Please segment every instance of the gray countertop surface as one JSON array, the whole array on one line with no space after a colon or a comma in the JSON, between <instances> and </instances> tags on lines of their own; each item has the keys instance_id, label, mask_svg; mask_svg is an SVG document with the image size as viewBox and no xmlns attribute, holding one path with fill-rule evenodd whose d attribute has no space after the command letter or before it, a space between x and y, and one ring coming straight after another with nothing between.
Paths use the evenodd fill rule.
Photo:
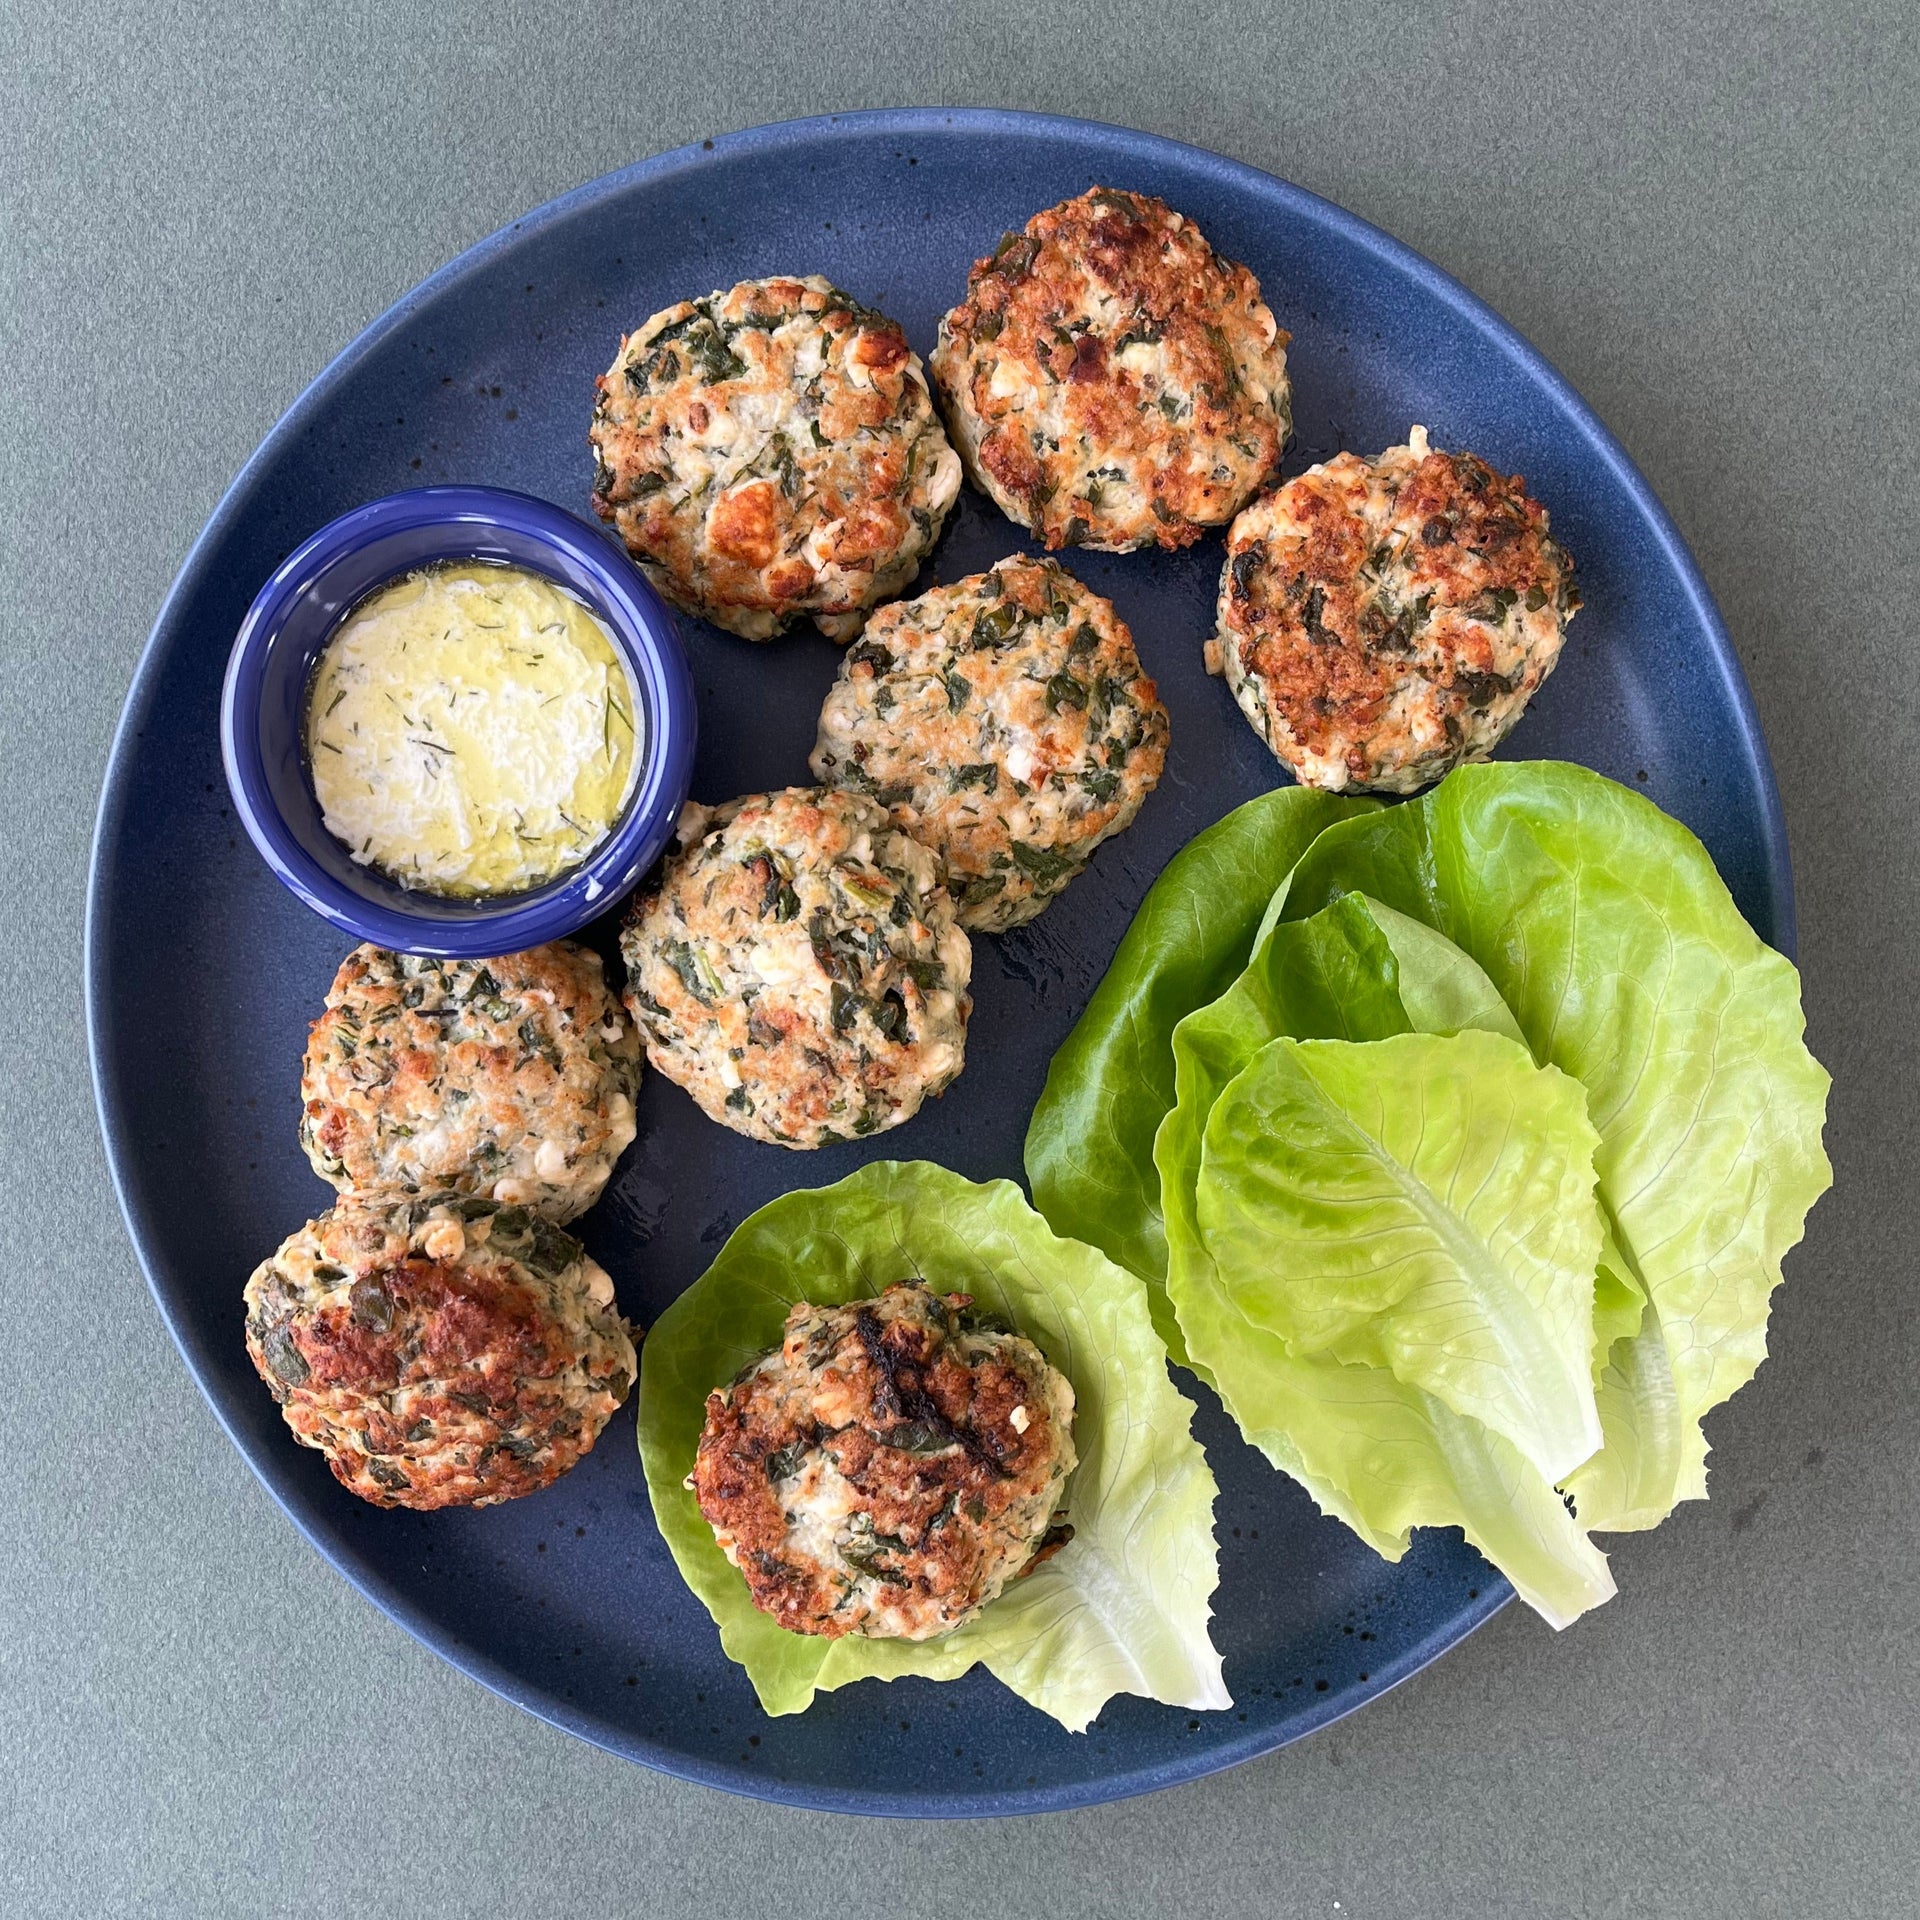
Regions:
<instances>
[{"instance_id":1,"label":"gray countertop surface","mask_svg":"<svg viewBox=\"0 0 1920 1920\"><path fill-rule=\"evenodd\" d=\"M0 980L0 1305L9 1353L0 1422L0 1910L8 1914L783 1915L1893 1915L1916 1911L1920 1391L1913 1278L1920 1225L1915 756L1920 744L1913 449L1920 432L1920 14L1902 0L1871 6L1229 4L1177 7L1010 0L929 10L809 4L437 7L7 1L0 22ZM1766 1368L1711 1424L1714 1499L1614 1548L1622 1598L1559 1639L1514 1607L1415 1681L1328 1732L1221 1778L1093 1812L957 1826L875 1823L761 1807L644 1772L556 1733L460 1677L352 1593L297 1537L221 1435L162 1330L114 1208L88 1090L80 988L84 872L99 781L122 696L164 589L233 473L315 371L394 298L470 242L580 180L702 135L819 110L917 103L993 104L1082 114L1187 138L1291 178L1378 223L1455 273L1524 331L1598 408L1670 506L1721 602L1772 743L1795 854L1810 1039L1835 1076L1829 1143L1839 1180L1789 1264Z\"/></svg>"}]
</instances>

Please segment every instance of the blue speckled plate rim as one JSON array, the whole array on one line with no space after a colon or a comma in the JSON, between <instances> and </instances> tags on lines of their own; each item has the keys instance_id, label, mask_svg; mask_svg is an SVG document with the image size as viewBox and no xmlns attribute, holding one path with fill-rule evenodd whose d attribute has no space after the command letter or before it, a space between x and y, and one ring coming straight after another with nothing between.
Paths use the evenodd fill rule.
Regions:
<instances>
[{"instance_id":1,"label":"blue speckled plate rim","mask_svg":"<svg viewBox=\"0 0 1920 1920\"><path fill-rule=\"evenodd\" d=\"M1362 1683L1302 1710L1277 1741L1266 1728L1193 1754L1095 1780L1026 1791L923 1794L820 1788L691 1758L615 1728L534 1688L397 1595L361 1557L322 1537L280 1485L277 1460L254 1448L226 1417L191 1334L172 1313L124 1167L134 1153L111 1104L103 1042L111 998L100 934L108 909L105 849L117 841L126 806L133 748L158 685L160 643L179 605L190 596L260 471L325 407L335 388L418 308L522 239L607 196L730 156L813 144L846 133L910 136L946 127L979 134L1040 132L1068 138L1120 161L1179 159L1242 193L1289 204L1294 213L1362 248L1448 306L1549 392L1645 517L1702 628L1760 784L1775 946L1792 958L1798 945L1790 857L1775 777L1751 694L1710 591L1676 526L1630 458L1564 377L1492 309L1417 252L1327 200L1243 163L1160 136L1088 120L996 109L912 108L863 111L778 122L674 149L595 179L545 204L480 241L413 288L351 341L304 390L243 466L193 545L155 620L112 743L90 859L85 930L85 1003L95 1099L116 1197L162 1319L223 1430L298 1531L372 1604L454 1667L532 1715L605 1750L675 1776L752 1798L826 1811L901 1817L975 1818L1072 1809L1142 1794L1225 1770L1328 1726L1420 1671L1508 1603L1512 1590L1496 1576L1449 1622Z\"/></svg>"}]
</instances>

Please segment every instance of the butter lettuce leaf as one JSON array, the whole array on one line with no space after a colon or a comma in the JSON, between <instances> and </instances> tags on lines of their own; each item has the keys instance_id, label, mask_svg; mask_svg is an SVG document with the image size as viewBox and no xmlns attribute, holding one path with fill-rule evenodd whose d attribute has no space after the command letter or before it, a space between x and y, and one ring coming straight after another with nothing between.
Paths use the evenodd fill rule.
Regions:
<instances>
[{"instance_id":1,"label":"butter lettuce leaf","mask_svg":"<svg viewBox=\"0 0 1920 1920\"><path fill-rule=\"evenodd\" d=\"M1175 1356L1209 1384L1217 1386L1206 1359L1187 1338L1177 1303L1180 1289L1194 1285L1206 1264L1195 1209L1205 1123L1221 1093L1261 1048L1278 1037L1366 1040L1411 1030L1400 996L1396 959L1366 901L1348 895L1306 922L1277 924L1264 934L1252 960L1221 997L1183 1017L1173 1032L1173 1098L1156 1131L1153 1148L1167 1250L1165 1277L1146 1281L1159 1304L1155 1324L1170 1320L1176 1331Z\"/></svg>"},{"instance_id":2,"label":"butter lettuce leaf","mask_svg":"<svg viewBox=\"0 0 1920 1920\"><path fill-rule=\"evenodd\" d=\"M1221 994L1245 965L1273 897L1308 846L1330 825L1371 812L1378 802L1286 786L1248 802L1199 835L1174 857L1150 890L1081 1019L1056 1054L1028 1130L1024 1160L1035 1204L1059 1233L1084 1241L1153 1284L1154 1323L1178 1359L1178 1338L1159 1286L1168 1259L1152 1152L1154 1133L1175 1098L1171 1034L1180 1018Z\"/></svg>"},{"instance_id":3,"label":"butter lettuce leaf","mask_svg":"<svg viewBox=\"0 0 1920 1920\"><path fill-rule=\"evenodd\" d=\"M1403 1557L1416 1527L1454 1527L1512 1582L1520 1598L1558 1630L1612 1597L1615 1588L1605 1557L1591 1542L1556 1489L1506 1441L1385 1370L1297 1354L1283 1340L1239 1316L1225 1289L1211 1288L1193 1296L1189 1333L1195 1345L1220 1356L1221 1396L1245 1437L1277 1468L1299 1481L1323 1511L1342 1521L1389 1562Z\"/></svg>"},{"instance_id":4,"label":"butter lettuce leaf","mask_svg":"<svg viewBox=\"0 0 1920 1920\"><path fill-rule=\"evenodd\" d=\"M1413 1032L1414 1018L1431 1031L1485 1031L1516 1041L1518 1029L1481 969L1433 931L1359 895L1345 895L1308 920L1272 925L1246 970L1222 998L1182 1020L1175 1036L1177 1099L1155 1138L1170 1245L1169 1290L1185 1335L1189 1365L1214 1386L1249 1441L1387 1559L1400 1559L1416 1526L1455 1526L1510 1578L1521 1597L1558 1628L1612 1596L1611 1574L1550 1481L1505 1440L1389 1371L1293 1350L1274 1332L1249 1320L1215 1268L1196 1213L1205 1126L1223 1092L1257 1053L1277 1037L1365 1040Z\"/></svg>"},{"instance_id":5,"label":"butter lettuce leaf","mask_svg":"<svg viewBox=\"0 0 1920 1920\"><path fill-rule=\"evenodd\" d=\"M977 1185L931 1163L878 1162L827 1188L786 1194L738 1227L705 1275L665 1312L642 1345L639 1438L654 1514L682 1573L714 1618L727 1654L743 1666L769 1714L801 1712L816 1694L865 1678L956 1678L978 1663L1073 1732L1083 1730L1112 1695L1126 1691L1192 1709L1230 1706L1207 1626L1218 1567L1212 1525L1215 1482L1191 1430L1192 1406L1174 1387L1138 1281L1093 1248L1056 1236L1011 1182ZM752 1606L744 1581L722 1554L684 1481L694 1462L708 1394L779 1342L786 1313L799 1300L840 1306L917 1275L939 1290L964 1292L1033 1341L1073 1384L1078 1465L1065 1494L1073 1539L964 1627L937 1640L825 1639L787 1632Z\"/></svg>"},{"instance_id":6,"label":"butter lettuce leaf","mask_svg":"<svg viewBox=\"0 0 1920 1920\"><path fill-rule=\"evenodd\" d=\"M1667 1517L1679 1499L1705 1496L1705 1440L1698 1419L1683 1419L1657 1311L1603 1257L1596 1322L1596 1397L1604 1438L1602 1448L1563 1482L1583 1525L1593 1531L1620 1532L1651 1529ZM1634 1320L1623 1332L1604 1312L1609 1296Z\"/></svg>"},{"instance_id":7,"label":"butter lettuce leaf","mask_svg":"<svg viewBox=\"0 0 1920 1920\"><path fill-rule=\"evenodd\" d=\"M1279 911L1282 921L1308 918L1345 893L1360 892L1444 935L1486 971L1536 1058L1582 1081L1600 1140L1595 1169L1620 1281L1644 1297L1642 1330L1612 1347L1601 1377L1610 1454L1575 1485L1583 1524L1606 1531L1654 1524L1679 1499L1704 1497L1706 1444L1698 1422L1748 1380L1764 1356L1769 1298L1812 1205L1832 1181L1821 1139L1829 1077L1806 1049L1796 970L1752 933L1695 836L1639 796L1585 769L1553 762L1463 767L1421 800L1334 826L1301 857Z\"/></svg>"},{"instance_id":8,"label":"butter lettuce leaf","mask_svg":"<svg viewBox=\"0 0 1920 1920\"><path fill-rule=\"evenodd\" d=\"M1497 1035L1469 1032L1448 1036L1409 1033L1373 1042L1273 1040L1223 1091L1207 1119L1194 1212L1214 1271L1246 1319L1280 1336L1295 1352L1384 1369L1506 1440L1550 1483L1562 1479L1601 1445L1592 1374L1594 1284L1602 1234L1593 1194L1593 1134L1580 1085Z\"/></svg>"}]
</instances>

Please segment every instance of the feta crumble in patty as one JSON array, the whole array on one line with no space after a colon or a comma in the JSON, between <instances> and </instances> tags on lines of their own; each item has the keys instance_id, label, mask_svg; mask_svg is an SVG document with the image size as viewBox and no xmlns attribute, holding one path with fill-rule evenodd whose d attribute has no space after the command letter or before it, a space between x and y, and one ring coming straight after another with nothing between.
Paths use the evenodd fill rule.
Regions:
<instances>
[{"instance_id":1,"label":"feta crumble in patty","mask_svg":"<svg viewBox=\"0 0 1920 1920\"><path fill-rule=\"evenodd\" d=\"M1162 772L1170 729L1154 683L1143 672L1129 631L1112 606L1055 563L1013 557L982 573L880 610L848 655L822 709L811 770L824 782L868 793L889 810L893 822L943 855L962 926L1000 931L1033 918L1081 870L1097 847L1130 824Z\"/></svg>"},{"instance_id":2,"label":"feta crumble in patty","mask_svg":"<svg viewBox=\"0 0 1920 1920\"><path fill-rule=\"evenodd\" d=\"M1195 226L1152 196L1097 188L1038 214L972 269L965 299L943 318L931 364L949 426L969 475L1013 520L1039 534L1049 551L1078 544L1109 551L1184 546L1227 521L1276 474L1291 422L1286 342L1249 269L1218 256Z\"/></svg>"},{"instance_id":3,"label":"feta crumble in patty","mask_svg":"<svg viewBox=\"0 0 1920 1920\"><path fill-rule=\"evenodd\" d=\"M963 1066L972 956L933 852L895 829L876 801L841 790L794 788L682 813L678 848L634 903L620 940L627 971L627 1000L654 1066L688 1091L711 1117L750 1137L793 1148L811 1148L883 1131L912 1117L926 1097L942 1092Z\"/></svg>"},{"instance_id":4,"label":"feta crumble in patty","mask_svg":"<svg viewBox=\"0 0 1920 1920\"><path fill-rule=\"evenodd\" d=\"M965 1294L936 1295L917 1281L839 1309L797 1304L787 1318L782 1345L711 1396L689 1484L728 1559L743 1573L755 1605L788 1630L831 1638L846 1634L924 1640L961 1627L1070 1534L1053 1523L1066 1481L1075 1466L1072 1387L1030 1341L971 1314Z\"/></svg>"},{"instance_id":5,"label":"feta crumble in patty","mask_svg":"<svg viewBox=\"0 0 1920 1920\"><path fill-rule=\"evenodd\" d=\"M302 1074L300 1139L317 1174L344 1192L461 1191L534 1207L560 1222L572 1219L597 1201L621 1152L633 1140L640 1045L593 952L564 942L486 960L443 960L360 946L343 961L310 1037Z\"/></svg>"},{"instance_id":6,"label":"feta crumble in patty","mask_svg":"<svg viewBox=\"0 0 1920 1920\"><path fill-rule=\"evenodd\" d=\"M293 1234L251 1276L245 1290L247 1348L298 1442L322 1451L339 1482L376 1505L422 1509L498 1503L548 1486L589 1450L635 1378L632 1334L614 1306L612 1281L569 1234L527 1209L450 1193L407 1200L349 1198Z\"/></svg>"},{"instance_id":7,"label":"feta crumble in patty","mask_svg":"<svg viewBox=\"0 0 1920 1920\"><path fill-rule=\"evenodd\" d=\"M1407 443L1370 461L1345 451L1247 508L1231 527L1218 599L1218 636L1208 649L1209 670L1222 673L1250 722L1303 785L1410 793L1494 751L1557 662L1567 623L1581 604L1570 555L1550 536L1546 509L1527 495L1520 476L1503 477L1474 455L1430 450L1424 428L1415 426Z\"/></svg>"},{"instance_id":8,"label":"feta crumble in patty","mask_svg":"<svg viewBox=\"0 0 1920 1920\"><path fill-rule=\"evenodd\" d=\"M870 606L906 587L934 542L958 492L962 471L933 407L923 368L897 324L814 276L755 280L666 308L625 338L611 370L602 378L589 439L596 453L593 509L613 525L657 588L677 606L751 640L766 640L803 614L836 640L856 635Z\"/></svg>"}]
</instances>

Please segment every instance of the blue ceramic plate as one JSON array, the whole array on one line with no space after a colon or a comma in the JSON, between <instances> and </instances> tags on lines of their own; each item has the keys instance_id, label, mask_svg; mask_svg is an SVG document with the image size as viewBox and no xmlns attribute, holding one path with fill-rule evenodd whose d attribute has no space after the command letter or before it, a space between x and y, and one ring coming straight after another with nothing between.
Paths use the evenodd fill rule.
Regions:
<instances>
[{"instance_id":1,"label":"blue ceramic plate","mask_svg":"<svg viewBox=\"0 0 1920 1920\"><path fill-rule=\"evenodd\" d=\"M364 1506L291 1440L242 1347L240 1289L253 1264L327 1200L294 1141L301 1048L347 942L280 887L230 815L216 726L226 650L255 590L297 543L344 509L411 484L484 481L586 510L592 385L627 330L660 306L751 275L817 271L900 319L924 356L972 261L1037 209L1100 182L1161 194L1255 271L1292 344L1298 434L1289 467L1403 441L1412 422L1525 476L1577 558L1586 602L1561 663L1511 743L1526 757L1566 756L1636 785L1699 832L1758 931L1791 947L1791 883L1772 774L1743 680L1699 573L1645 483L1578 396L1497 317L1417 255L1321 200L1234 162L1136 132L1006 113L909 111L793 123L702 143L589 184L481 243L400 302L322 373L247 465L195 546L161 613L127 705L98 822L89 926L90 1018L100 1109L121 1201L164 1317L226 1431L303 1532L369 1598L464 1671L552 1722L638 1761L733 1791L846 1811L978 1816L1094 1803L1196 1777L1299 1738L1413 1673L1504 1604L1507 1587L1454 1535L1425 1535L1398 1567L1381 1562L1247 1449L1210 1402L1199 1422L1221 1483L1216 1632L1236 1708L1200 1717L1125 1698L1072 1737L978 1673L959 1683L862 1683L781 1721L764 1718L655 1533L627 1409L580 1468L545 1493L495 1510L419 1515ZM1276 766L1201 662L1221 548L1211 539L1179 555L1071 555L1074 568L1128 619L1173 716L1170 773L1135 825L1032 928L978 942L969 1067L949 1097L883 1142L798 1157L724 1133L659 1075L642 1089L639 1139L583 1233L634 1317L651 1322L750 1210L794 1185L827 1183L877 1153L934 1157L974 1177L1019 1176L1022 1132L1046 1068L1156 872L1201 827L1276 781ZM816 715L838 655L810 634L759 647L686 622L703 719L693 792L706 800L805 780ZM968 492L932 561L949 580L1024 546L996 509Z\"/></svg>"}]
</instances>

